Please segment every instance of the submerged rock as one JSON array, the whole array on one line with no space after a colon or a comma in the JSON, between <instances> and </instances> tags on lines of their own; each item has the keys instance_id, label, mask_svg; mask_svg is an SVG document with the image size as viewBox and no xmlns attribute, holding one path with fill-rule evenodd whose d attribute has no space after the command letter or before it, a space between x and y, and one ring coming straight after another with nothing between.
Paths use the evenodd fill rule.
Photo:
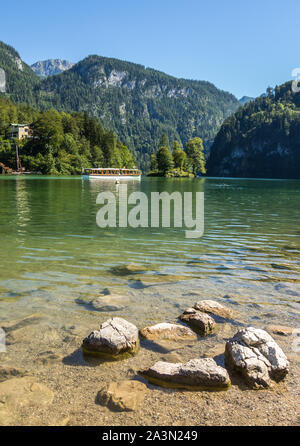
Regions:
<instances>
[{"instance_id":1,"label":"submerged rock","mask_svg":"<svg viewBox=\"0 0 300 446\"><path fill-rule=\"evenodd\" d=\"M214 357L222 355L224 355L225 351L225 343L223 344L217 344L213 347L208 350L204 353L204 357Z\"/></svg>"},{"instance_id":2,"label":"submerged rock","mask_svg":"<svg viewBox=\"0 0 300 446\"><path fill-rule=\"evenodd\" d=\"M128 263L130 264L119 265L112 268L111 270L114 274L119 275L128 275L146 272L148 268L147 267L138 265L134 263Z\"/></svg>"},{"instance_id":3,"label":"submerged rock","mask_svg":"<svg viewBox=\"0 0 300 446\"><path fill-rule=\"evenodd\" d=\"M126 353L134 353L138 347L138 330L136 326L122 318L116 317L108 320L100 325L100 330L91 332L90 335L83 340L82 348L85 353L92 353L102 355L114 356Z\"/></svg>"},{"instance_id":4,"label":"submerged rock","mask_svg":"<svg viewBox=\"0 0 300 446\"><path fill-rule=\"evenodd\" d=\"M106 406L110 409L116 411L133 411L137 409L138 405L142 403L145 397L148 392L147 386L143 383L138 381L132 380L126 380L119 382L112 382L108 384L100 390L97 396L97 402L102 405Z\"/></svg>"},{"instance_id":5,"label":"submerged rock","mask_svg":"<svg viewBox=\"0 0 300 446\"><path fill-rule=\"evenodd\" d=\"M177 324L168 323L164 322L165 323L159 323L153 326L149 326L144 328L140 330L140 334L145 338L149 340L167 339L172 340L197 339L197 335L189 328L185 326Z\"/></svg>"},{"instance_id":6,"label":"submerged rock","mask_svg":"<svg viewBox=\"0 0 300 446\"><path fill-rule=\"evenodd\" d=\"M270 325L265 329L270 333L275 334L283 336L288 336L292 335L294 330L292 327L277 325Z\"/></svg>"},{"instance_id":7,"label":"submerged rock","mask_svg":"<svg viewBox=\"0 0 300 446\"><path fill-rule=\"evenodd\" d=\"M180 320L189 324L194 330L198 332L203 336L210 334L214 329L216 324L213 318L207 314L203 313L189 307L183 314L179 316Z\"/></svg>"},{"instance_id":8,"label":"submerged rock","mask_svg":"<svg viewBox=\"0 0 300 446\"><path fill-rule=\"evenodd\" d=\"M194 306L195 309L202 312L216 315L217 316L228 319L231 319L233 315L233 311L217 302L212 300L201 300L203 301L198 301Z\"/></svg>"},{"instance_id":9,"label":"submerged rock","mask_svg":"<svg viewBox=\"0 0 300 446\"><path fill-rule=\"evenodd\" d=\"M278 381L284 378L288 372L289 364L287 359L281 348L277 344L274 340L266 331L252 327L238 331L235 336L226 343L226 351L225 349L226 362L229 366L241 373L249 385L255 388L269 387L271 383L271 379Z\"/></svg>"},{"instance_id":10,"label":"submerged rock","mask_svg":"<svg viewBox=\"0 0 300 446\"><path fill-rule=\"evenodd\" d=\"M27 374L26 373L25 370L8 366L6 366L2 365L4 366L0 366L0 382L4 381L11 378L18 377L22 377Z\"/></svg>"},{"instance_id":11,"label":"submerged rock","mask_svg":"<svg viewBox=\"0 0 300 446\"><path fill-rule=\"evenodd\" d=\"M217 365L212 358L203 358L199 359L193 359L184 364L182 363L172 363L161 361L158 362L148 369L140 372L141 375L148 379L152 383L167 387L184 388L197 390L198 389L212 389L219 390L228 388L230 385L230 379L226 369Z\"/></svg>"},{"instance_id":12,"label":"submerged rock","mask_svg":"<svg viewBox=\"0 0 300 446\"><path fill-rule=\"evenodd\" d=\"M34 377L24 377L22 378L12 378L0 383L0 401L9 409L17 409L21 407L41 407L46 406L52 403L54 396L53 392L43 384L37 383Z\"/></svg>"},{"instance_id":13,"label":"submerged rock","mask_svg":"<svg viewBox=\"0 0 300 446\"><path fill-rule=\"evenodd\" d=\"M95 310L104 312L107 311L118 311L123 309L130 303L130 299L126 296L115 294L102 294L104 295L100 295L96 298L91 301L90 300L90 304Z\"/></svg>"}]
</instances>

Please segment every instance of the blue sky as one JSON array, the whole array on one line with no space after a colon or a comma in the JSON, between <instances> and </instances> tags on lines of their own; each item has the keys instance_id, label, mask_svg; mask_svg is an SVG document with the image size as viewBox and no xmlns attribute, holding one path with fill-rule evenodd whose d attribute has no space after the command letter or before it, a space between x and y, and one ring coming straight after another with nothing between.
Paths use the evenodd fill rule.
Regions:
<instances>
[{"instance_id":1,"label":"blue sky","mask_svg":"<svg viewBox=\"0 0 300 446\"><path fill-rule=\"evenodd\" d=\"M300 66L299 41L300 2L295 0L244 0L216 0L212 1L192 0L116 0L112 1L94 0L52 0L51 2L14 0L14 3L1 2L1 18L0 39L16 48L25 62L29 63L50 58L62 58L76 62L90 54L119 58L148 66L178 77L211 81L218 87L231 92L238 97L245 95L256 96L265 91L267 87L282 83L290 79L292 69Z\"/></svg>"}]
</instances>

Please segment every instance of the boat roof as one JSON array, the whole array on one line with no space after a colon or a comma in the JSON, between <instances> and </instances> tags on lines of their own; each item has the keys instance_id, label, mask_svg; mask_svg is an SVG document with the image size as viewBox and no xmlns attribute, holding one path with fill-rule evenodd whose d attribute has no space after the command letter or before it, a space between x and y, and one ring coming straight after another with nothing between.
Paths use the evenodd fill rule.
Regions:
<instances>
[{"instance_id":1,"label":"boat roof","mask_svg":"<svg viewBox=\"0 0 300 446\"><path fill-rule=\"evenodd\" d=\"M90 168L85 168L85 170L108 170L112 171L113 170L117 171L124 170L139 170L136 167L132 168L99 168L92 167Z\"/></svg>"}]
</instances>

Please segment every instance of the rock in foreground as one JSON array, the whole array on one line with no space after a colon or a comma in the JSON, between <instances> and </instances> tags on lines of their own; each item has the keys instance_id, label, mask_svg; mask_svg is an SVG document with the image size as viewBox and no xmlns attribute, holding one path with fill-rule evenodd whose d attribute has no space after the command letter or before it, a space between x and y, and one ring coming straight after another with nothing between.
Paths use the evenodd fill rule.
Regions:
<instances>
[{"instance_id":1,"label":"rock in foreground","mask_svg":"<svg viewBox=\"0 0 300 446\"><path fill-rule=\"evenodd\" d=\"M230 385L230 379L226 370L222 367L218 366L212 358L203 358L199 359L193 359L185 364L181 363L171 363L160 361L156 363L148 369L139 373L151 382L165 387L180 388L184 388L198 390L206 390L204 389L218 390L227 389Z\"/></svg>"},{"instance_id":2,"label":"rock in foreground","mask_svg":"<svg viewBox=\"0 0 300 446\"><path fill-rule=\"evenodd\" d=\"M241 373L248 385L254 388L258 388L269 387L271 383L271 379L278 381L284 378L288 372L289 363L284 353L274 340L266 331L252 327L238 331L235 336L226 343L226 351L225 349L226 362L230 367Z\"/></svg>"},{"instance_id":3,"label":"rock in foreground","mask_svg":"<svg viewBox=\"0 0 300 446\"><path fill-rule=\"evenodd\" d=\"M138 330L136 326L122 318L116 317L107 321L100 325L100 330L91 332L90 335L83 340L82 348L85 353L97 354L104 356L109 356L113 357L118 355L127 353L132 354L138 349Z\"/></svg>"},{"instance_id":4,"label":"rock in foreground","mask_svg":"<svg viewBox=\"0 0 300 446\"><path fill-rule=\"evenodd\" d=\"M167 323L158 323L157 325L151 326L146 327L140 330L140 334L145 338L149 340L156 340L163 339L174 340L197 339L197 335L189 328L185 326L177 324Z\"/></svg>"},{"instance_id":5,"label":"rock in foreground","mask_svg":"<svg viewBox=\"0 0 300 446\"><path fill-rule=\"evenodd\" d=\"M212 317L205 313L203 313L191 308L189 308L181 315L179 317L183 322L187 323L196 331L203 336L210 334L214 329L216 324Z\"/></svg>"},{"instance_id":6,"label":"rock in foreground","mask_svg":"<svg viewBox=\"0 0 300 446\"><path fill-rule=\"evenodd\" d=\"M97 402L102 405L106 406L112 410L119 411L133 411L137 409L138 405L142 403L148 391L146 385L138 381L130 380L127 380L119 382L113 382L108 384L100 390L97 396Z\"/></svg>"},{"instance_id":7,"label":"rock in foreground","mask_svg":"<svg viewBox=\"0 0 300 446\"><path fill-rule=\"evenodd\" d=\"M203 301L198 301L194 306L195 309L202 312L216 315L217 316L228 319L232 318L233 314L233 311L217 302L212 300L201 300Z\"/></svg>"}]
</instances>

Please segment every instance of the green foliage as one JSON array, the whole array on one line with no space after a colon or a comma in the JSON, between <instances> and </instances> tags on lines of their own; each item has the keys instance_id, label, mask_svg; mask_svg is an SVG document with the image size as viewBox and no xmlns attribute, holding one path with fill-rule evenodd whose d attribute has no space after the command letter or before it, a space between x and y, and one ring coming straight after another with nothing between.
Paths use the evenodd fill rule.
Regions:
<instances>
[{"instance_id":1,"label":"green foliage","mask_svg":"<svg viewBox=\"0 0 300 446\"><path fill-rule=\"evenodd\" d=\"M198 137L192 138L187 142L184 151L179 141L175 140L172 143L173 152L171 152L168 146L161 145L162 144L170 144L166 138L166 135L163 135L160 141L160 145L157 152L151 156L150 172L147 175L154 176L176 177L180 176L193 177L198 173L206 174L204 155L204 151L202 139Z\"/></svg>"},{"instance_id":2,"label":"green foliage","mask_svg":"<svg viewBox=\"0 0 300 446\"><path fill-rule=\"evenodd\" d=\"M281 178L300 178L300 93L293 93L291 87L291 81L273 89L269 88L266 95L248 103L244 107L240 107L238 111L224 122L213 143L208 161L208 174L219 176L250 177Z\"/></svg>"},{"instance_id":3,"label":"green foliage","mask_svg":"<svg viewBox=\"0 0 300 446\"><path fill-rule=\"evenodd\" d=\"M112 131L105 131L97 118L90 117L87 113L78 112L69 114L64 112L60 113L53 109L41 112L23 105L15 105L11 101L0 96L0 162L13 169L16 167L15 142L6 139L7 130L12 121L32 124L33 130L33 138L19 141L21 164L28 170L51 175L64 174L80 174L82 167L122 167L133 168L136 162L130 150L118 140Z\"/></svg>"},{"instance_id":4,"label":"green foliage","mask_svg":"<svg viewBox=\"0 0 300 446\"><path fill-rule=\"evenodd\" d=\"M161 145L156 155L157 159L158 168L162 173L164 175L173 168L174 164L173 158L169 148Z\"/></svg>"},{"instance_id":5,"label":"green foliage","mask_svg":"<svg viewBox=\"0 0 300 446\"><path fill-rule=\"evenodd\" d=\"M192 138L187 142L186 147L186 153L188 158L189 158L192 169L194 174L201 173L203 176L206 172L204 154L204 150L202 138L196 137Z\"/></svg>"},{"instance_id":6,"label":"green foliage","mask_svg":"<svg viewBox=\"0 0 300 446\"><path fill-rule=\"evenodd\" d=\"M0 66L7 71L8 85L8 93L12 100L36 105L41 110L55 109L63 112L86 111L91 115L100 118L105 128L111 128L136 156L142 169L148 169L151 155L159 144L163 132L171 140L176 139L184 144L191 138L201 134L207 150L225 118L237 110L239 103L233 95L218 89L209 82L178 79L140 65L113 59L96 56L90 56L80 62L69 70L57 75L41 80L25 63L23 71L16 69L15 50L1 43L0 50Z\"/></svg>"}]
</instances>

